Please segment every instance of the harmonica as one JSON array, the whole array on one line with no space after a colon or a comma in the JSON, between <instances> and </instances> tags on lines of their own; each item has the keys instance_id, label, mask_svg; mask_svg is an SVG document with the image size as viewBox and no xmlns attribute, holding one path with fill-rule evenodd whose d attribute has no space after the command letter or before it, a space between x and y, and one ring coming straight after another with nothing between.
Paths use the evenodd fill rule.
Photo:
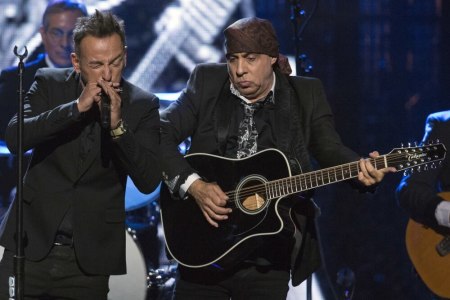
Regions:
<instances>
[{"instance_id":1,"label":"harmonica","mask_svg":"<svg viewBox=\"0 0 450 300\"><path fill-rule=\"evenodd\" d=\"M119 94L121 94L123 92L123 88L121 87L117 87L119 88L114 88L115 91ZM102 91L97 94L97 95L101 97L105 96L105 95Z\"/></svg>"}]
</instances>

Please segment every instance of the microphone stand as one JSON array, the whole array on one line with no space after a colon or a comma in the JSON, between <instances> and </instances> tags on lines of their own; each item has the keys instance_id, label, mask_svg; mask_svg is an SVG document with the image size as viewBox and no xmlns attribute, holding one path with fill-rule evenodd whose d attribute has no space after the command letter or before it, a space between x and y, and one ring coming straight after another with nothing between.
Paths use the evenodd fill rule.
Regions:
<instances>
[{"instance_id":1,"label":"microphone stand","mask_svg":"<svg viewBox=\"0 0 450 300\"><path fill-rule=\"evenodd\" d=\"M14 53L19 59L18 69L19 81L19 88L18 92L19 96L18 125L17 137L18 141L18 161L17 192L16 197L17 205L16 216L17 220L16 225L16 254L14 257L14 276L9 278L9 287L10 299L16 299L23 300L24 268L24 255L23 222L23 177L22 173L23 167L23 155L24 151L23 140L24 116L23 89L23 79L24 65L23 60L29 55L26 46L24 54L18 54L16 45L14 48Z\"/></svg>"},{"instance_id":2,"label":"microphone stand","mask_svg":"<svg viewBox=\"0 0 450 300\"><path fill-rule=\"evenodd\" d=\"M314 3L310 13L308 14L306 10L301 8L301 1L297 0L291 0L290 3L290 21L292 22L294 30L295 52L295 59L296 65L297 75L303 76L309 74L312 70L313 66L311 61L306 54L300 54L300 44L302 40L301 36L310 20L316 11L318 6L319 0L314 0Z\"/></svg>"}]
</instances>

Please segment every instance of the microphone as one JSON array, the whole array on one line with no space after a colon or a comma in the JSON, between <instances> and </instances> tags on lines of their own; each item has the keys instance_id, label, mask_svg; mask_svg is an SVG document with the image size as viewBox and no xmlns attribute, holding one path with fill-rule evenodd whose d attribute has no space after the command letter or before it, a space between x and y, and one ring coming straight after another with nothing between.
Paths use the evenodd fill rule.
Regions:
<instances>
[{"instance_id":1,"label":"microphone","mask_svg":"<svg viewBox=\"0 0 450 300\"><path fill-rule=\"evenodd\" d=\"M110 129L111 119L111 108L110 110L111 101L109 97L104 93L102 92L100 96L101 96L101 126L105 129L109 130Z\"/></svg>"}]
</instances>

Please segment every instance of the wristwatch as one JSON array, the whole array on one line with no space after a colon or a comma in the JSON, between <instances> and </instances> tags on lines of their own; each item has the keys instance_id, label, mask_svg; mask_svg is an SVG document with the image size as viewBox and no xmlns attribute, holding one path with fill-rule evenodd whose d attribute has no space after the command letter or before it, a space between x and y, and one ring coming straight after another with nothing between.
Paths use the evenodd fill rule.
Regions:
<instances>
[{"instance_id":1,"label":"wristwatch","mask_svg":"<svg viewBox=\"0 0 450 300\"><path fill-rule=\"evenodd\" d=\"M122 119L120 121L119 119L118 126L114 129L110 130L110 134L114 140L115 139L116 139L123 135L127 131L126 126Z\"/></svg>"}]
</instances>

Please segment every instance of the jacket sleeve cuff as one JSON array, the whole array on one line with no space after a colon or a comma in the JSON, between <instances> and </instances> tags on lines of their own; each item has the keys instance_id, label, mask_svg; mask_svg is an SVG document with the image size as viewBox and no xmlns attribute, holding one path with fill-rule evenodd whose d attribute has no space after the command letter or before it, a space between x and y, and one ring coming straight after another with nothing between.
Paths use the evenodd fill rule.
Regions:
<instances>
[{"instance_id":1,"label":"jacket sleeve cuff","mask_svg":"<svg viewBox=\"0 0 450 300\"><path fill-rule=\"evenodd\" d=\"M187 191L191 185L194 181L201 178L197 173L192 173L194 174L189 175L185 181L185 182L180 185L179 193L181 198L185 198L183 197L185 196Z\"/></svg>"},{"instance_id":2,"label":"jacket sleeve cuff","mask_svg":"<svg viewBox=\"0 0 450 300\"><path fill-rule=\"evenodd\" d=\"M435 212L435 216L438 224L442 226L449 227L450 227L450 202L446 201L441 201L437 206Z\"/></svg>"}]
</instances>

